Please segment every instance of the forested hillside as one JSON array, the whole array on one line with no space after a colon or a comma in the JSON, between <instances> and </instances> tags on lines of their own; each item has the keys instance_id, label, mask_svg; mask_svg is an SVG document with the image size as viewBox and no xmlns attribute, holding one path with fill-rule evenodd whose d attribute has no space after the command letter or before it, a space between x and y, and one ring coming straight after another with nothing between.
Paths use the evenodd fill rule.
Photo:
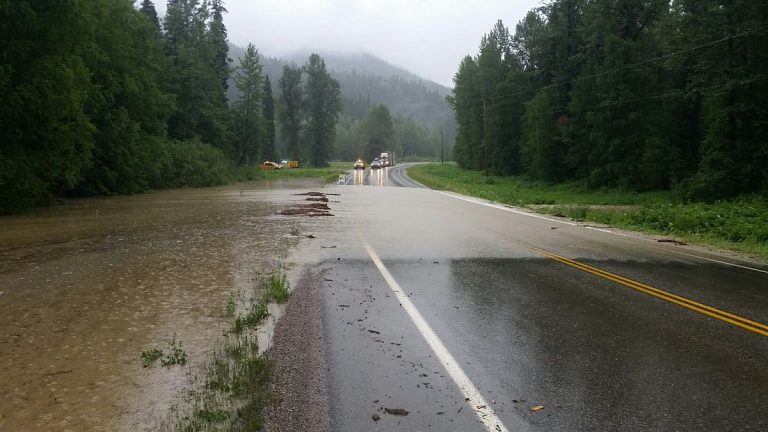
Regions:
<instances>
[{"instance_id":1,"label":"forested hillside","mask_svg":"<svg viewBox=\"0 0 768 432\"><path fill-rule=\"evenodd\" d=\"M363 121L372 109L379 105L385 105L390 112L394 130L386 148L397 152L403 158L435 159L440 157L440 133L442 129L446 150L446 158L449 158L455 136L456 124L450 108L445 99L450 89L418 77L369 54L338 54L323 52L323 56L330 75L340 83L342 102L342 109L337 141L332 155L334 159L349 160L361 157L370 159L374 155L366 153L367 143L367 132L363 130ZM271 78L275 83L281 78L283 66L300 64L306 53L297 53L283 58L262 57L263 73ZM236 67L245 50L236 45L230 45L230 52ZM285 136L278 131L278 149L287 146ZM231 87L228 95L231 102L237 101L237 94Z\"/></svg>"},{"instance_id":2,"label":"forested hillside","mask_svg":"<svg viewBox=\"0 0 768 432\"><path fill-rule=\"evenodd\" d=\"M768 6L767 2L698 0L648 1L554 0L532 11L511 32L500 20L481 40L479 52L463 59L455 76L455 87L450 99L459 127L453 156L463 168L484 169L486 147L490 172L502 175L524 174L532 178L552 182L576 180L592 187L617 187L632 190L677 189L690 199L712 200L768 190L768 49ZM487 131L487 147L482 139Z\"/></svg>"},{"instance_id":3,"label":"forested hillside","mask_svg":"<svg viewBox=\"0 0 768 432\"><path fill-rule=\"evenodd\" d=\"M130 0L93 0L82 2L43 2L24 0L0 3L0 92L3 102L0 106L0 214L48 203L61 196L130 193L158 188L213 185L244 175L264 157L274 158L276 113L285 101L273 99L272 84L264 77L258 51L251 45L243 53L243 66L233 70L224 18L226 11L221 0L168 0L166 16L159 20L153 1L142 0L139 5ZM317 166L326 165L333 147L341 106L338 82L329 76L322 58L312 54L298 72L302 86L297 94L302 123L288 126L302 129L297 144L306 160ZM228 89L238 96L237 103L227 104Z\"/></svg>"}]
</instances>

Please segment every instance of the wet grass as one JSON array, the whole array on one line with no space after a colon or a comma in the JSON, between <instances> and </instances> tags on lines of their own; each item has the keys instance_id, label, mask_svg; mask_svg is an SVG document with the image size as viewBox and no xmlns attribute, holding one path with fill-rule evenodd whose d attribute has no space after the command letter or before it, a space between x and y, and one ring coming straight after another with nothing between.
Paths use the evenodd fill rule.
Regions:
<instances>
[{"instance_id":1,"label":"wet grass","mask_svg":"<svg viewBox=\"0 0 768 432\"><path fill-rule=\"evenodd\" d=\"M227 317L231 319L230 329L225 333L202 364L190 369L191 385L180 402L159 425L158 430L170 432L205 431L258 431L262 429L264 409L269 396L268 391L271 367L269 360L259 353L257 333L258 327L269 314L267 304L272 301L281 302L287 300L289 293L287 278L279 264L275 270L257 277L250 293L231 293L225 307Z\"/></svg>"},{"instance_id":2,"label":"wet grass","mask_svg":"<svg viewBox=\"0 0 768 432\"><path fill-rule=\"evenodd\" d=\"M175 333L172 339L167 345L165 349L152 348L141 353L141 358L145 367L154 363L159 359L162 366L168 367L176 365L185 365L188 361L188 356L186 352L183 348L183 344L177 337Z\"/></svg>"},{"instance_id":3,"label":"wet grass","mask_svg":"<svg viewBox=\"0 0 768 432\"><path fill-rule=\"evenodd\" d=\"M167 367L177 365L186 365L188 361L188 356L186 352L183 348L183 343L176 338L176 334L175 333L172 340L169 344L168 349L160 360L162 365Z\"/></svg>"},{"instance_id":4,"label":"wet grass","mask_svg":"<svg viewBox=\"0 0 768 432\"><path fill-rule=\"evenodd\" d=\"M434 189L451 191L506 204L530 208L535 211L569 218L580 221L590 221L642 232L669 236L691 243L729 249L768 259L768 201L765 197L747 196L711 203L694 203L682 201L673 191L659 191L642 193L612 189L590 190L577 183L549 184L535 182L519 177L484 177L482 172L459 169L455 164L427 164L410 167L407 172L412 178Z\"/></svg>"},{"instance_id":5,"label":"wet grass","mask_svg":"<svg viewBox=\"0 0 768 432\"><path fill-rule=\"evenodd\" d=\"M537 205L638 205L654 202L674 200L674 194L666 191L658 191L641 193L611 189L591 190L577 183L550 184L532 181L519 177L485 177L483 172L459 169L454 163L444 164L422 164L408 168L408 175L417 181L434 189L450 191L512 205L524 206Z\"/></svg>"},{"instance_id":6,"label":"wet grass","mask_svg":"<svg viewBox=\"0 0 768 432\"><path fill-rule=\"evenodd\" d=\"M147 366L153 363L159 359L163 356L163 351L159 349L154 348L149 350L141 352L141 357L145 365Z\"/></svg>"},{"instance_id":7,"label":"wet grass","mask_svg":"<svg viewBox=\"0 0 768 432\"><path fill-rule=\"evenodd\" d=\"M351 170L353 166L353 162L331 162L329 167L321 168L286 168L279 170L263 172L260 178L273 179L287 179L310 178L321 178L327 183L336 182L340 174L345 172Z\"/></svg>"},{"instance_id":8,"label":"wet grass","mask_svg":"<svg viewBox=\"0 0 768 432\"><path fill-rule=\"evenodd\" d=\"M269 315L268 309L266 304L252 301L248 312L244 315L236 317L232 329L235 334L242 334L247 329L256 329L261 321Z\"/></svg>"},{"instance_id":9,"label":"wet grass","mask_svg":"<svg viewBox=\"0 0 768 432\"><path fill-rule=\"evenodd\" d=\"M225 307L224 316L226 318L232 318L235 316L236 308L236 300L234 294L235 293L231 293L229 297L228 301Z\"/></svg>"},{"instance_id":10,"label":"wet grass","mask_svg":"<svg viewBox=\"0 0 768 432\"><path fill-rule=\"evenodd\" d=\"M287 301L289 294L289 286L285 274L281 273L274 273L269 275L266 282L266 290L268 299L281 303Z\"/></svg>"}]
</instances>

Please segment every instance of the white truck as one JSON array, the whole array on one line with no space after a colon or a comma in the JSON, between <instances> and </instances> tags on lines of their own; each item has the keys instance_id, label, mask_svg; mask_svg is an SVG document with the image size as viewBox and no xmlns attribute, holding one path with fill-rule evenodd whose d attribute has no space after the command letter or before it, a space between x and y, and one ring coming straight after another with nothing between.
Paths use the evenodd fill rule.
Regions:
<instances>
[{"instance_id":1,"label":"white truck","mask_svg":"<svg viewBox=\"0 0 768 432\"><path fill-rule=\"evenodd\" d=\"M383 167L395 166L396 164L395 157L395 153L391 151L386 151L381 153L380 159Z\"/></svg>"}]
</instances>

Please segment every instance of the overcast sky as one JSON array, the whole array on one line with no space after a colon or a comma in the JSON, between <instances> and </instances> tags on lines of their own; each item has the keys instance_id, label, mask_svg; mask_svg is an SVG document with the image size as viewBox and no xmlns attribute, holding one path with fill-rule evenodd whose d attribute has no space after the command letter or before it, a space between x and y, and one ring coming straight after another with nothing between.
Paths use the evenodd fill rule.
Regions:
<instances>
[{"instance_id":1,"label":"overcast sky","mask_svg":"<svg viewBox=\"0 0 768 432\"><path fill-rule=\"evenodd\" d=\"M367 52L421 76L447 86L452 86L452 78L462 58L467 54L476 55L481 36L488 32L499 18L513 31L515 26L529 10L540 5L540 0L224 0L228 13L225 19L230 42L242 46L253 43L263 55L278 56L306 48L324 51L355 52ZM166 0L154 0L159 13L164 14Z\"/></svg>"}]
</instances>

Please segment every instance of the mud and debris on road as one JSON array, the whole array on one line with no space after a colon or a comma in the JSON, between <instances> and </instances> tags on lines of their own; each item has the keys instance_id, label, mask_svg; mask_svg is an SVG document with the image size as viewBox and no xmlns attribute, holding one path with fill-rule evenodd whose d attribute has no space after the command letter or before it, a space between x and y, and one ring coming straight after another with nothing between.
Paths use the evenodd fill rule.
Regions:
<instances>
[{"instance_id":1,"label":"mud and debris on road","mask_svg":"<svg viewBox=\"0 0 768 432\"><path fill-rule=\"evenodd\" d=\"M307 196L306 201L311 201L308 204L296 203L292 207L278 211L278 214L286 216L304 216L313 217L334 216L330 211L331 209L328 204L329 200L326 196L331 195L340 195L338 194L329 194L321 192L305 192L307 193L296 194L294 195L303 196Z\"/></svg>"}]
</instances>

